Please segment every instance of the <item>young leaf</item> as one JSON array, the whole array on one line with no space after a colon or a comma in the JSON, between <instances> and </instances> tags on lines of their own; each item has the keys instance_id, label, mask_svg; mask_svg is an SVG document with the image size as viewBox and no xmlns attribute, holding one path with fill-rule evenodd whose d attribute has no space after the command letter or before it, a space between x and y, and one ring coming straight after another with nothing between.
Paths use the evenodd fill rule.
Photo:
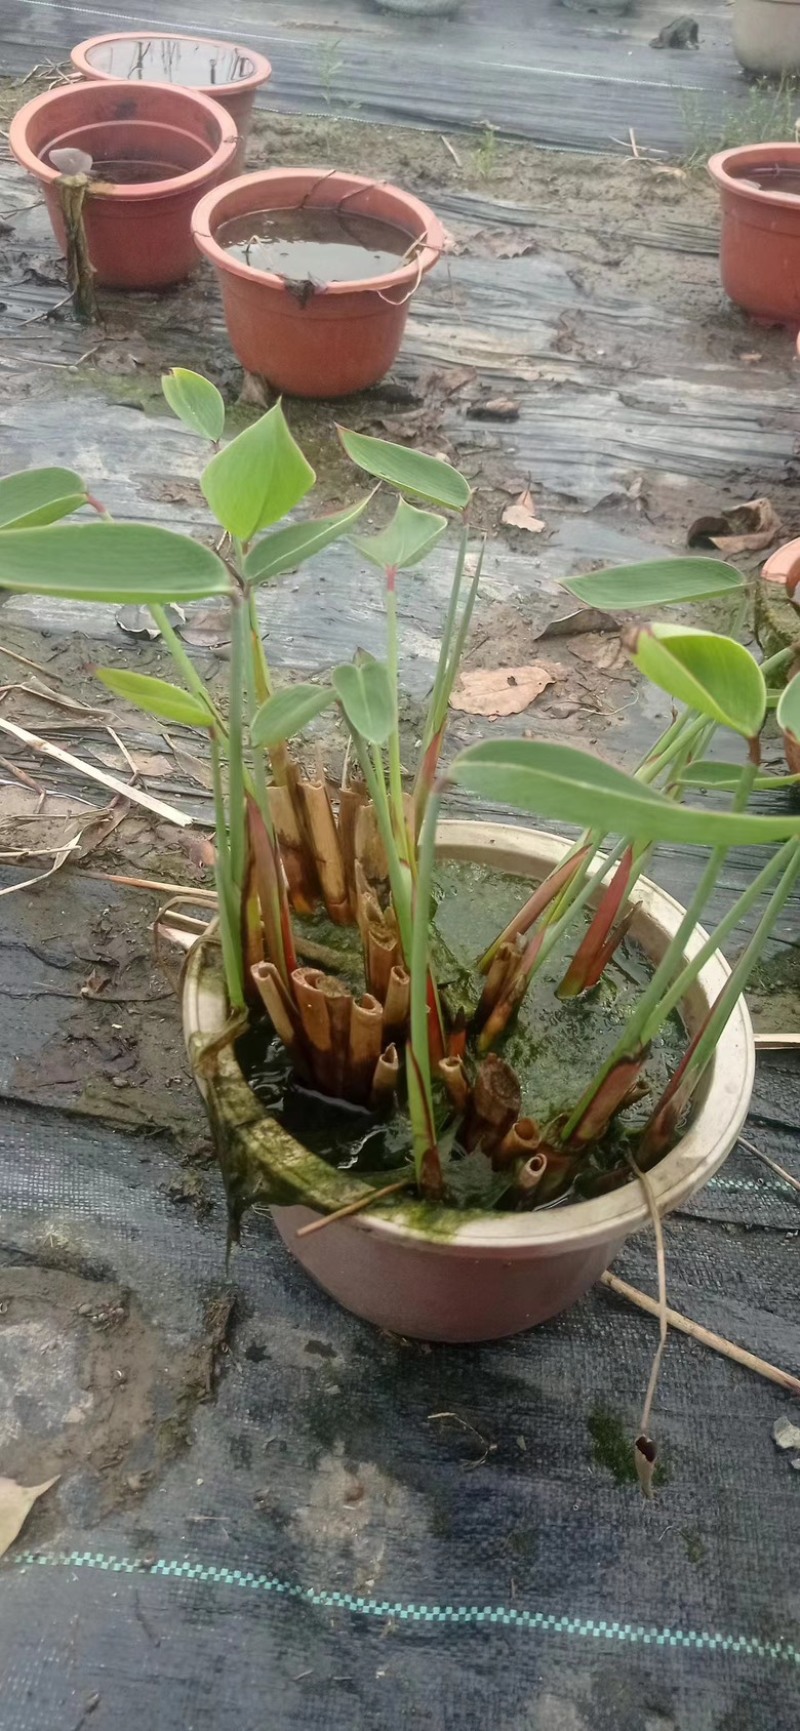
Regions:
<instances>
[{"instance_id":1,"label":"young leaf","mask_svg":"<svg viewBox=\"0 0 800 1731\"><path fill-rule=\"evenodd\" d=\"M167 403L177 417L193 431L215 444L221 439L225 424L225 406L221 394L212 383L200 374L184 368L175 368L161 377L162 389Z\"/></svg>"},{"instance_id":2,"label":"young leaf","mask_svg":"<svg viewBox=\"0 0 800 1731\"><path fill-rule=\"evenodd\" d=\"M392 688L386 665L366 656L360 663L344 664L333 671L332 683L348 722L369 744L382 745L393 730L395 719Z\"/></svg>"},{"instance_id":3,"label":"young leaf","mask_svg":"<svg viewBox=\"0 0 800 1731\"><path fill-rule=\"evenodd\" d=\"M766 713L766 686L760 668L748 650L733 639L710 632L665 624L654 624L631 633L628 645L633 660L643 673L672 697L749 739L758 735Z\"/></svg>"},{"instance_id":4,"label":"young leaf","mask_svg":"<svg viewBox=\"0 0 800 1731\"><path fill-rule=\"evenodd\" d=\"M264 537L254 545L246 557L244 564L245 574L249 585L254 586L294 569L346 533L361 515L374 494L369 494L354 505L338 512L297 524L291 524Z\"/></svg>"},{"instance_id":5,"label":"young leaf","mask_svg":"<svg viewBox=\"0 0 800 1731\"><path fill-rule=\"evenodd\" d=\"M800 817L763 817L693 809L674 802L629 775L576 748L518 739L480 742L461 753L448 768L447 781L499 805L513 806L547 819L554 819L636 839L728 847L779 841L800 834Z\"/></svg>"},{"instance_id":6,"label":"young leaf","mask_svg":"<svg viewBox=\"0 0 800 1731\"><path fill-rule=\"evenodd\" d=\"M317 715L335 702L335 694L331 689L309 684L299 684L273 695L259 708L250 725L250 737L253 744L267 749L287 740L300 731Z\"/></svg>"},{"instance_id":7,"label":"young leaf","mask_svg":"<svg viewBox=\"0 0 800 1731\"><path fill-rule=\"evenodd\" d=\"M702 600L732 593L744 587L744 578L734 567L710 558L688 557L641 562L627 566L614 567L562 580L562 586L579 599L600 609L615 611L634 609L645 611L655 607Z\"/></svg>"},{"instance_id":8,"label":"young leaf","mask_svg":"<svg viewBox=\"0 0 800 1731\"><path fill-rule=\"evenodd\" d=\"M676 778L680 785L719 791L734 791L739 785L741 771L736 764L703 760L697 760L684 768ZM758 774L753 781L753 789L773 789L791 786L800 781L800 775L780 775Z\"/></svg>"},{"instance_id":9,"label":"young leaf","mask_svg":"<svg viewBox=\"0 0 800 1731\"><path fill-rule=\"evenodd\" d=\"M412 567L422 560L446 531L449 521L440 515L415 508L400 497L393 517L385 529L376 535L368 538L356 538L355 545L370 562L383 569L400 569Z\"/></svg>"},{"instance_id":10,"label":"young leaf","mask_svg":"<svg viewBox=\"0 0 800 1731\"><path fill-rule=\"evenodd\" d=\"M284 516L305 497L315 480L315 474L290 432L279 401L254 424L236 437L211 459L201 475L201 487L208 504L219 522L233 537L246 542L259 532Z\"/></svg>"},{"instance_id":11,"label":"young leaf","mask_svg":"<svg viewBox=\"0 0 800 1731\"><path fill-rule=\"evenodd\" d=\"M796 674L783 690L777 706L776 719L781 732L796 744L800 742L800 674Z\"/></svg>"},{"instance_id":12,"label":"young leaf","mask_svg":"<svg viewBox=\"0 0 800 1731\"><path fill-rule=\"evenodd\" d=\"M58 521L87 502L86 488L80 477L72 471L56 467L29 470L11 474L0 479L0 531L46 525Z\"/></svg>"},{"instance_id":13,"label":"young leaf","mask_svg":"<svg viewBox=\"0 0 800 1731\"><path fill-rule=\"evenodd\" d=\"M338 426L337 430L344 449L353 462L368 473L395 486L400 491L452 510L463 510L469 503L472 494L469 483L459 472L445 462L408 448Z\"/></svg>"},{"instance_id":14,"label":"young leaf","mask_svg":"<svg viewBox=\"0 0 800 1731\"><path fill-rule=\"evenodd\" d=\"M164 720L196 727L208 727L214 720L210 709L203 705L198 697L171 683L153 677L107 668L96 668L96 675L111 691L150 714Z\"/></svg>"},{"instance_id":15,"label":"young leaf","mask_svg":"<svg viewBox=\"0 0 800 1731\"><path fill-rule=\"evenodd\" d=\"M82 600L145 604L189 601L229 592L231 582L225 566L215 553L186 536L154 526L103 522L3 531L0 535L0 586L13 591Z\"/></svg>"}]
</instances>

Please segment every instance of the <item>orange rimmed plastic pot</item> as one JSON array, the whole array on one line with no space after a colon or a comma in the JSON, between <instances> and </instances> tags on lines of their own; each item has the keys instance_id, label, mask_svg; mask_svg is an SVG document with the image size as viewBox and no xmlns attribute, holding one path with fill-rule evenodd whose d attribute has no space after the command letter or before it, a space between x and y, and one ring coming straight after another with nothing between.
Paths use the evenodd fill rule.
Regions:
<instances>
[{"instance_id":1,"label":"orange rimmed plastic pot","mask_svg":"<svg viewBox=\"0 0 800 1731\"><path fill-rule=\"evenodd\" d=\"M57 243L67 250L58 188L59 170L48 160L51 149L75 148L89 154L102 177L102 164L124 165L125 172L141 172L141 180L105 185L105 190L86 196L83 213L89 255L100 286L128 289L159 289L188 277L197 262L191 227L191 213L199 198L229 172L239 142L235 124L225 109L205 96L160 85L112 81L69 85L43 94L22 108L11 121L8 138L15 158L41 184Z\"/></svg>"},{"instance_id":2,"label":"orange rimmed plastic pot","mask_svg":"<svg viewBox=\"0 0 800 1731\"><path fill-rule=\"evenodd\" d=\"M270 170L237 178L202 199L191 219L196 243L216 269L231 346L247 371L263 376L275 389L304 398L339 398L377 383L391 367L400 348L411 299L424 275L436 265L449 240L437 216L416 198L396 187L357 176L316 168ZM215 238L224 223L268 210L339 209L345 200L349 212L395 226L408 234L409 248L418 243L413 257L386 274L361 280L301 286L311 291L302 295L280 275L255 269L226 250Z\"/></svg>"},{"instance_id":3,"label":"orange rimmed plastic pot","mask_svg":"<svg viewBox=\"0 0 800 1731\"><path fill-rule=\"evenodd\" d=\"M272 69L269 60L252 50L223 40L175 32L142 31L105 34L83 41L71 51L72 63L85 79L157 83L198 92L219 103L232 116L239 134L239 144L230 173L241 174L256 94L270 80Z\"/></svg>"},{"instance_id":4,"label":"orange rimmed plastic pot","mask_svg":"<svg viewBox=\"0 0 800 1731\"><path fill-rule=\"evenodd\" d=\"M800 196L760 186L748 178L748 172L770 169L789 170L800 175L800 144L768 143L738 147L713 155L708 164L709 173L719 189L722 221L720 252L721 280L726 293L735 303L763 323L800 326Z\"/></svg>"}]
</instances>

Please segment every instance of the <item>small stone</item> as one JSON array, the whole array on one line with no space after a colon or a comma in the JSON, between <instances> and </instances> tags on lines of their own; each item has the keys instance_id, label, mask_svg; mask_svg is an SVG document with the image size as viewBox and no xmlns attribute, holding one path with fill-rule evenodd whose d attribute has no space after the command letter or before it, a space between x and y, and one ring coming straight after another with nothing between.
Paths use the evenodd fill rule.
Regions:
<instances>
[{"instance_id":1,"label":"small stone","mask_svg":"<svg viewBox=\"0 0 800 1731\"><path fill-rule=\"evenodd\" d=\"M800 1428L785 1416L781 1416L774 1424L772 1434L774 1441L780 1450L800 1449Z\"/></svg>"}]
</instances>

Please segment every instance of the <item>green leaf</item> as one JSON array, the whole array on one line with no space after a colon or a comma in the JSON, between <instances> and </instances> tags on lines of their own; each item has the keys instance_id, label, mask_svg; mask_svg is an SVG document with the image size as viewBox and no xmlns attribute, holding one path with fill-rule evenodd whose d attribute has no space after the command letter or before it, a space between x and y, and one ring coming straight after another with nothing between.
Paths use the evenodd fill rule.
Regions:
<instances>
[{"instance_id":1,"label":"green leaf","mask_svg":"<svg viewBox=\"0 0 800 1731\"><path fill-rule=\"evenodd\" d=\"M0 530L47 525L66 516L87 502L86 487L79 475L67 469L54 467L29 470L11 474L0 479Z\"/></svg>"},{"instance_id":2,"label":"green leaf","mask_svg":"<svg viewBox=\"0 0 800 1731\"><path fill-rule=\"evenodd\" d=\"M214 719L211 710L202 704L199 698L171 683L153 677L107 668L96 668L96 675L113 693L160 719L195 727L208 727Z\"/></svg>"},{"instance_id":3,"label":"green leaf","mask_svg":"<svg viewBox=\"0 0 800 1731\"><path fill-rule=\"evenodd\" d=\"M653 624L634 632L629 646L633 661L647 677L674 698L749 739L758 736L766 713L766 686L760 668L748 650L733 639L710 632L666 624Z\"/></svg>"},{"instance_id":4,"label":"green leaf","mask_svg":"<svg viewBox=\"0 0 800 1731\"><path fill-rule=\"evenodd\" d=\"M214 443L221 439L225 424L225 406L221 394L213 384L200 374L184 368L174 368L161 379L163 393L169 406L177 417L193 431Z\"/></svg>"},{"instance_id":5,"label":"green leaf","mask_svg":"<svg viewBox=\"0 0 800 1731\"><path fill-rule=\"evenodd\" d=\"M352 728L370 744L381 745L387 740L395 725L395 711L392 687L386 665L366 656L357 664L344 664L333 671L332 683L348 721Z\"/></svg>"},{"instance_id":6,"label":"green leaf","mask_svg":"<svg viewBox=\"0 0 800 1731\"><path fill-rule=\"evenodd\" d=\"M399 569L412 567L422 560L446 531L449 522L446 518L410 505L402 497L398 502L393 518L383 531L372 537L356 539L355 545L370 562L383 569Z\"/></svg>"},{"instance_id":7,"label":"green leaf","mask_svg":"<svg viewBox=\"0 0 800 1731\"><path fill-rule=\"evenodd\" d=\"M278 521L299 503L314 483L315 474L290 432L279 401L253 425L240 434L211 459L201 476L201 487L208 504L222 526L235 538L247 542L262 529Z\"/></svg>"},{"instance_id":8,"label":"green leaf","mask_svg":"<svg viewBox=\"0 0 800 1731\"><path fill-rule=\"evenodd\" d=\"M776 715L777 724L783 734L789 737L793 743L800 742L800 672L788 683L782 692L777 706Z\"/></svg>"},{"instance_id":9,"label":"green leaf","mask_svg":"<svg viewBox=\"0 0 800 1731\"><path fill-rule=\"evenodd\" d=\"M246 557L244 564L245 574L249 585L254 586L294 569L345 534L361 515L374 494L369 494L354 505L332 514L277 530L256 543Z\"/></svg>"},{"instance_id":10,"label":"green leaf","mask_svg":"<svg viewBox=\"0 0 800 1731\"><path fill-rule=\"evenodd\" d=\"M212 551L187 537L158 527L104 522L12 530L0 534L0 586L12 591L103 602L160 603L189 601L229 592L230 578L224 564Z\"/></svg>"},{"instance_id":11,"label":"green leaf","mask_svg":"<svg viewBox=\"0 0 800 1731\"><path fill-rule=\"evenodd\" d=\"M450 766L446 780L497 805L512 806L546 819L557 820L635 839L728 847L772 843L800 834L800 817L765 817L696 810L678 804L590 754L571 747L518 739L482 742L462 752Z\"/></svg>"},{"instance_id":12,"label":"green leaf","mask_svg":"<svg viewBox=\"0 0 800 1731\"><path fill-rule=\"evenodd\" d=\"M299 684L273 695L259 708L250 725L250 737L253 744L267 749L287 740L299 732L320 713L335 702L335 693L329 688L324 688L311 684Z\"/></svg>"},{"instance_id":13,"label":"green leaf","mask_svg":"<svg viewBox=\"0 0 800 1731\"><path fill-rule=\"evenodd\" d=\"M680 785L719 791L734 791L739 783L740 771L736 764L698 760L684 768L676 778ZM753 781L753 789L774 789L791 786L800 781L800 775L780 775L758 774Z\"/></svg>"},{"instance_id":14,"label":"green leaf","mask_svg":"<svg viewBox=\"0 0 800 1731\"><path fill-rule=\"evenodd\" d=\"M395 486L401 491L453 510L463 510L469 503L472 494L469 483L459 472L445 462L399 445L357 433L338 425L337 430L344 449L353 462L368 473Z\"/></svg>"},{"instance_id":15,"label":"green leaf","mask_svg":"<svg viewBox=\"0 0 800 1731\"><path fill-rule=\"evenodd\" d=\"M699 601L736 592L744 587L744 578L734 567L710 558L688 557L641 562L627 566L614 567L563 580L561 585L579 599L601 609L616 611L635 609L646 611L654 607Z\"/></svg>"}]
</instances>

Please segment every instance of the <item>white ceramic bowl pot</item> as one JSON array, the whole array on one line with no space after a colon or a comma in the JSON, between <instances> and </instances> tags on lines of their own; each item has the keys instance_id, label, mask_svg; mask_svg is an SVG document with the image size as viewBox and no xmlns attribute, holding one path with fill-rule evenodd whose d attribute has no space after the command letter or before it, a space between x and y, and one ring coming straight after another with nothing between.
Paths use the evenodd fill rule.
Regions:
<instances>
[{"instance_id":1,"label":"white ceramic bowl pot","mask_svg":"<svg viewBox=\"0 0 800 1731\"><path fill-rule=\"evenodd\" d=\"M800 72L800 0L734 0L733 29L733 45L738 60L746 71L759 75L791 76Z\"/></svg>"},{"instance_id":2,"label":"white ceramic bowl pot","mask_svg":"<svg viewBox=\"0 0 800 1731\"><path fill-rule=\"evenodd\" d=\"M237 1103L231 1119L238 1163L271 1174L266 1193L287 1205L273 1207L274 1221L287 1247L319 1285L347 1309L377 1325L403 1335L444 1342L477 1342L514 1334L570 1307L598 1278L631 1234L648 1223L648 1210L640 1187L633 1182L603 1197L530 1212L457 1215L453 1210L415 1202L385 1203L298 1240L297 1229L319 1216L308 1205L291 1205L293 1194L309 1196L309 1174L327 1213L353 1197L353 1180L305 1151L269 1119L245 1081L230 1046L220 1059L221 1095L228 1090ZM749 1014L741 1002L727 1024L681 1140L651 1172L651 1184L662 1213L681 1205L717 1171L737 1139L747 1114L755 1070L755 1051ZM531 882L541 880L567 849L564 840L530 829L447 820L439 826L440 857L491 865ZM224 986L210 948L200 943L188 958L183 997L184 1032L191 1047L220 1033L228 1013ZM640 907L631 933L651 959L657 960L678 928L684 909L668 894L642 878L636 886ZM696 1029L730 972L718 954L705 965L681 1010L689 1033ZM696 955L706 935L697 927L685 954ZM229 1134L216 1102L216 1136Z\"/></svg>"}]
</instances>

